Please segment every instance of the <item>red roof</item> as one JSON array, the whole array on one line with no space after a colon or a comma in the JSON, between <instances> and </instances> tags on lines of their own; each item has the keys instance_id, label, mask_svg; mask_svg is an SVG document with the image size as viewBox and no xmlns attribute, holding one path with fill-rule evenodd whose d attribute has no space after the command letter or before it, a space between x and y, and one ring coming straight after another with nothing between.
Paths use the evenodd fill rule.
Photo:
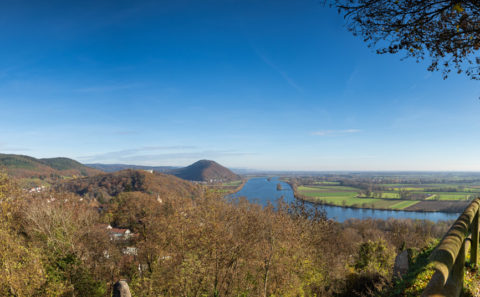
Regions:
<instances>
[{"instance_id":1,"label":"red roof","mask_svg":"<svg viewBox=\"0 0 480 297\"><path fill-rule=\"evenodd\" d=\"M125 234L128 230L129 232L129 229L115 228L111 228L109 231L112 233L116 233Z\"/></svg>"}]
</instances>

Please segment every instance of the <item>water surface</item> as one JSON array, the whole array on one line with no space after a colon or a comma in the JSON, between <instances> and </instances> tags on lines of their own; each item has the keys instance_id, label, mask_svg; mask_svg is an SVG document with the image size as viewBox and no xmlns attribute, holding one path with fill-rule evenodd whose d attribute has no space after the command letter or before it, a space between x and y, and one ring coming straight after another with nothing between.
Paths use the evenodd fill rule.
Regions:
<instances>
[{"instance_id":1,"label":"water surface","mask_svg":"<svg viewBox=\"0 0 480 297\"><path fill-rule=\"evenodd\" d=\"M351 218L362 219L370 218L383 219L393 218L404 219L422 219L434 221L456 219L460 213L426 212L420 212L400 211L345 208L338 206L324 206L328 218L331 218L341 222ZM275 205L278 199L283 197L284 201L288 203L296 201L291 186L275 177L270 178L262 177L260 178L253 178L247 181L243 188L230 196L234 198L241 197L245 197L250 201L266 206L269 202ZM277 184L281 184L282 190L277 190Z\"/></svg>"}]
</instances>

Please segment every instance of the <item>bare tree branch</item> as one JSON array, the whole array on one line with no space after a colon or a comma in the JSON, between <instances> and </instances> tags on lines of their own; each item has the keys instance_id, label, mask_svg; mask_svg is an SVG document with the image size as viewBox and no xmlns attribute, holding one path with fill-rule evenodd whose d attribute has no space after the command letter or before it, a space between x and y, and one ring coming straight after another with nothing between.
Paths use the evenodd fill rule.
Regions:
<instances>
[{"instance_id":1,"label":"bare tree branch","mask_svg":"<svg viewBox=\"0 0 480 297\"><path fill-rule=\"evenodd\" d=\"M478 52L480 45L480 1L460 1L440 0L436 1L404 0L336 0L331 3L345 17L347 29L357 36L362 36L368 46L376 48L378 54L390 53L394 54L402 52L405 56L414 58L418 61L430 58L429 71L442 71L445 79L453 68L458 73L464 73L473 79L480 79L480 59Z\"/></svg>"}]
</instances>

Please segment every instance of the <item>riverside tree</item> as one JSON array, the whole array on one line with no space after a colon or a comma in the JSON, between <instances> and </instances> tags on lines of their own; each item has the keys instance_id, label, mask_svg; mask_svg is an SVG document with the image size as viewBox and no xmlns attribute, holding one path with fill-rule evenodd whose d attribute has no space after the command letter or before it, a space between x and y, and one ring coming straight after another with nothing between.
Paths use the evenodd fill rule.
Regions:
<instances>
[{"instance_id":1,"label":"riverside tree","mask_svg":"<svg viewBox=\"0 0 480 297\"><path fill-rule=\"evenodd\" d=\"M375 47L378 54L393 53L404 53L406 57L411 57L419 61L430 58L429 71L442 71L444 78L453 70L459 73L464 73L472 79L480 79L480 58L477 53L480 46L480 0L464 1L440 0L436 1L408 0L337 0L330 3L345 17L348 30L355 35L361 36L370 47Z\"/></svg>"}]
</instances>

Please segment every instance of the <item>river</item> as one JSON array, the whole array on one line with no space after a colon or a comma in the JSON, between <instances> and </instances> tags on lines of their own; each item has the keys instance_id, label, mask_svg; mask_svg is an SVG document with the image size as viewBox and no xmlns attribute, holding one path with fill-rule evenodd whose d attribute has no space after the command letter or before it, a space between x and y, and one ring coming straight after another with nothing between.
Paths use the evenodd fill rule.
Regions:
<instances>
[{"instance_id":1,"label":"river","mask_svg":"<svg viewBox=\"0 0 480 297\"><path fill-rule=\"evenodd\" d=\"M365 209L345 208L337 206L324 206L324 207L328 218L341 222L351 218L362 219L370 218L383 219L393 218L402 219L421 219L430 220L435 222L441 220L455 220L460 214L453 213L431 212L416 212L404 211L382 210ZM253 178L247 181L242 189L229 196L234 198L241 197L245 197L250 201L266 206L269 202L275 205L276 201L282 197L286 203L295 202L294 193L290 185L280 180L276 177L269 178L263 177L258 178ZM277 190L277 184L281 184L281 190Z\"/></svg>"}]
</instances>

